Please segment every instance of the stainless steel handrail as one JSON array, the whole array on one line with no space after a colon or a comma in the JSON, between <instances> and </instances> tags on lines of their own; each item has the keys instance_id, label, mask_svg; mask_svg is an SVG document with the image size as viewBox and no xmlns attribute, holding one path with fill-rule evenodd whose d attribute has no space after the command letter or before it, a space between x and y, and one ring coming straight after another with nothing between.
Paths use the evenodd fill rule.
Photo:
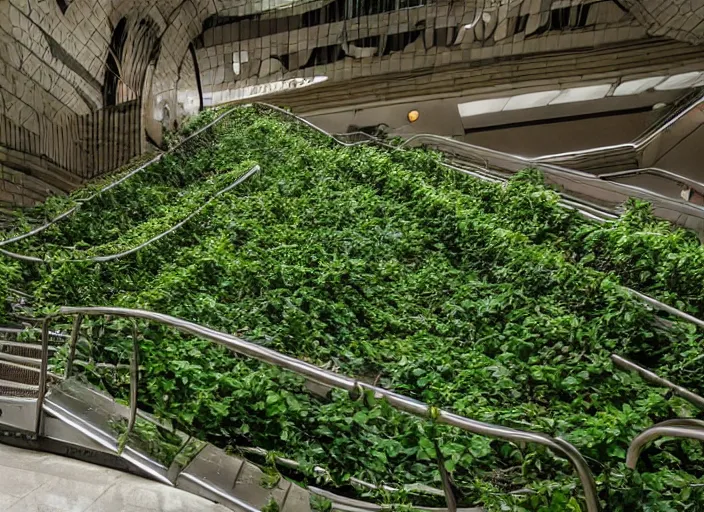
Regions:
<instances>
[{"instance_id":1,"label":"stainless steel handrail","mask_svg":"<svg viewBox=\"0 0 704 512\"><path fill-rule=\"evenodd\" d=\"M632 143L579 150L564 153L544 155L530 159L522 156L488 149L472 145L448 138L431 134L418 134L406 139L402 147L417 139L427 139L432 138L437 141L443 139L446 143L474 151L486 151L529 164L572 158L609 151L620 148L637 149L651 142L653 138L667 129L689 112L704 102L704 96L691 103L677 115L661 125L652 133L646 135ZM0 241L0 247L13 243L37 234L47 229L54 224L74 213L80 206L116 186L160 160L164 156L173 152L182 145L201 133L219 122L238 108L236 107L229 110L204 127L195 132L164 153L158 155L153 159L85 199L78 200L79 204L56 217L47 223L21 235ZM270 104L259 102L254 104L263 106L294 117L311 128L333 139L339 144L350 147L369 143L366 141L361 141L350 143L342 141L308 121L285 110ZM549 166L543 169L549 173L564 173L600 179L609 175L599 176L589 173L553 166ZM662 176L666 176L686 184L690 182L696 185L704 185L680 175L670 171L658 170L663 172ZM364 133L374 143L380 143L374 137ZM632 190L644 190L637 187L627 186ZM634 173L642 170L624 171ZM248 104L243 107L252 106Z\"/></svg>"},{"instance_id":2,"label":"stainless steel handrail","mask_svg":"<svg viewBox=\"0 0 704 512\"><path fill-rule=\"evenodd\" d=\"M645 303L658 310L663 311L683 319L696 325L701 328L704 328L704 321L680 310L642 293L627 287L624 287L624 289Z\"/></svg>"},{"instance_id":3,"label":"stainless steel handrail","mask_svg":"<svg viewBox=\"0 0 704 512\"><path fill-rule=\"evenodd\" d=\"M474 434L497 438L512 442L522 442L539 444L568 459L576 470L582 485L588 512L598 512L600 505L593 475L586 461L575 447L566 441L543 434L494 425L466 418L456 414L434 408L422 402L364 382L320 368L308 363L236 337L171 316L149 311L110 307L61 307L57 312L46 317L43 322L42 351L42 372L40 376L40 388L37 403L36 436L41 433L41 421L47 381L46 369L48 365L48 328L50 320L60 315L111 316L146 320L166 325L187 334L198 336L223 346L236 353L291 371L316 383L354 393L365 391L373 393L375 397L386 400L389 405L401 411L424 418L430 418L439 423L453 426Z\"/></svg>"},{"instance_id":4,"label":"stainless steel handrail","mask_svg":"<svg viewBox=\"0 0 704 512\"><path fill-rule=\"evenodd\" d=\"M615 183L610 180L603 179L598 175L555 165L553 160L543 157L529 158L519 155L504 152L470 144L446 137L432 134L418 134L407 138L401 147L406 147L412 143L425 144L441 144L459 150L463 150L470 153L474 156L481 155L491 164L493 160L511 161L514 165L539 168L547 177L554 176L564 179L574 179L610 183L623 189L625 193L651 201L655 200L672 205L677 205L679 209L684 208L702 210L700 206L690 203L679 198L675 199L651 190L629 184ZM685 182L688 178L672 173L680 181ZM494 168L501 169L501 165L493 163Z\"/></svg>"},{"instance_id":5,"label":"stainless steel handrail","mask_svg":"<svg viewBox=\"0 0 704 512\"><path fill-rule=\"evenodd\" d=\"M467 144L431 134L414 136L398 146L388 144L371 135L361 132L354 132L364 135L367 140L352 142L346 142L338 138L353 134L341 134L337 135L330 133L305 119L277 106L260 102L253 105L263 107L284 115L314 130L344 147L354 147L364 145L374 145L394 151L404 150L410 140L421 137L446 140L467 146ZM477 172L444 162L437 162L442 167L467 174L479 179L492 182L504 182L507 178L498 176L489 169L489 164L487 158L480 158L482 165L469 162L463 162L464 165L473 167ZM605 217L613 219L619 217L612 212L594 214L594 208L590 206L586 209L582 207L582 201L575 198L571 200L565 200L564 195L560 194L562 198L561 205L567 208L575 210L589 219L603 222ZM494 151L476 146L470 146L476 149Z\"/></svg>"},{"instance_id":6,"label":"stainless steel handrail","mask_svg":"<svg viewBox=\"0 0 704 512\"><path fill-rule=\"evenodd\" d=\"M629 468L635 469L641 453L647 444L659 438L663 437L686 438L700 441L704 441L704 422L692 419L677 419L675 420L669 420L655 425L645 430L634 439L630 445L628 450L626 463Z\"/></svg>"},{"instance_id":7,"label":"stainless steel handrail","mask_svg":"<svg viewBox=\"0 0 704 512\"><path fill-rule=\"evenodd\" d=\"M200 213L217 198L238 186L261 170L260 165L255 165L231 184L216 193L183 220L166 230L133 248L118 253L102 256L98 256L80 259L74 259L54 260L41 258L0 249L0 254L18 260L34 263L70 263L103 262L110 262L127 256L135 253L158 241L184 226L194 217Z\"/></svg>"},{"instance_id":8,"label":"stainless steel handrail","mask_svg":"<svg viewBox=\"0 0 704 512\"><path fill-rule=\"evenodd\" d=\"M150 166L160 161L163 157L173 153L194 138L221 121L226 117L230 115L238 109L232 108L223 113L214 120L182 140L168 151L159 154L154 158L107 185L90 196L86 198L77 200L78 204L43 225L36 228L26 233L6 239L0 240L0 247L31 237L44 231L53 225L75 213L81 206L124 182L130 178L143 171Z\"/></svg>"},{"instance_id":9,"label":"stainless steel handrail","mask_svg":"<svg viewBox=\"0 0 704 512\"><path fill-rule=\"evenodd\" d=\"M679 184L684 185L704 195L704 183L698 181L667 170L655 167L650 167L646 168L638 169L602 174L598 175L598 179L609 180L618 179L647 174L666 178Z\"/></svg>"},{"instance_id":10,"label":"stainless steel handrail","mask_svg":"<svg viewBox=\"0 0 704 512\"><path fill-rule=\"evenodd\" d=\"M554 154L549 154L538 157L534 160L544 162L577 158L586 155L612 151L620 149L628 149L639 150L651 143L657 137L666 131L678 121L704 103L704 93L699 93L677 110L675 115L671 116L665 121L658 122L655 126L650 128L631 142L592 148L584 150L578 150Z\"/></svg>"},{"instance_id":11,"label":"stainless steel handrail","mask_svg":"<svg viewBox=\"0 0 704 512\"><path fill-rule=\"evenodd\" d=\"M688 401L700 409L704 410L704 398L699 395L668 380L643 367L642 367L631 361L615 354L610 357L615 365L624 370L633 372L638 374L645 380L653 384L667 388L673 391L673 393Z\"/></svg>"},{"instance_id":12,"label":"stainless steel handrail","mask_svg":"<svg viewBox=\"0 0 704 512\"><path fill-rule=\"evenodd\" d=\"M635 469L641 453L647 444L656 439L662 437L687 438L704 441L704 421L690 418L677 418L658 423L645 430L633 439L628 449L626 463L629 468ZM613 353L611 357L615 365L625 370L634 372L650 383L670 389L676 395L681 397L700 409L704 409L704 398L666 379L659 376L653 372Z\"/></svg>"},{"instance_id":13,"label":"stainless steel handrail","mask_svg":"<svg viewBox=\"0 0 704 512\"><path fill-rule=\"evenodd\" d=\"M638 186L599 179L597 175L551 164L540 163L531 159L469 144L437 135L416 135L406 140L432 145L445 144L456 148L461 147L466 151L481 155L489 162L489 167L505 173L508 168L508 176L518 171L530 167L536 168L543 172L548 180L561 187L566 188L570 185L578 187L593 186L600 190L605 186L615 187L615 190L601 190L610 194L616 193L622 196L619 204L623 202L629 197L637 197L653 203L659 209L669 214L668 219L672 222L681 219L682 215L704 220L704 208L679 198L673 198ZM574 194L567 194L567 198L573 198L581 202ZM610 213L615 214L617 210L611 209ZM585 216L592 218L589 211ZM580 213L585 214L584 210L579 208ZM673 212L680 214L675 218ZM442 149L443 152L448 152L448 149Z\"/></svg>"},{"instance_id":14,"label":"stainless steel handrail","mask_svg":"<svg viewBox=\"0 0 704 512\"><path fill-rule=\"evenodd\" d=\"M253 105L266 108L284 115L311 128L321 134L344 146L350 147L364 144L379 143L383 146L396 150L397 147L377 142L373 136L366 134L368 141L360 141L353 143L348 143L338 140L334 135L315 125L309 121L286 110L266 103L256 103ZM622 288L652 307L669 313L704 328L704 321L630 288L623 286ZM459 142L445 137L434 135L418 135L406 140L403 146L413 139L419 137L427 137L459 144L463 146L501 155L505 157L510 157L527 164L531 164L528 160L516 155L510 155L492 150ZM573 175L598 180L596 175L568 169L564 169L551 165L548 169L566 175ZM443 167L467 174L483 180L496 181L497 178L487 177L459 167L440 162ZM580 213L596 220L602 220L591 211L579 208ZM624 185L619 186L641 190L637 188ZM593 206L589 206L590 209L599 211ZM488 169L481 170L491 173Z\"/></svg>"}]
</instances>

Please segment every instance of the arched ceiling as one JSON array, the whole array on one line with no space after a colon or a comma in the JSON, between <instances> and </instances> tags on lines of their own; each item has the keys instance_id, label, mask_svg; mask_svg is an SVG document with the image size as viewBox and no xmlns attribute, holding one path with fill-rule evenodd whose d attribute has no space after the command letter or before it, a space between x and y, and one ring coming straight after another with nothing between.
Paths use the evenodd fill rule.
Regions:
<instances>
[{"instance_id":1,"label":"arched ceiling","mask_svg":"<svg viewBox=\"0 0 704 512\"><path fill-rule=\"evenodd\" d=\"M697 52L684 46L704 42L704 0L161 0L0 0L0 157L14 155L13 168L30 172L73 173L89 178L144 150L144 131L158 143L162 133L196 105L212 105L285 88L297 88L316 77L325 77L331 85L354 79L364 86L335 88L342 101L389 101L387 89L404 97L460 88L484 93L480 86L509 87L519 81L536 86L558 75L571 82L585 79L560 68L559 73L536 72L555 56L598 49L614 57L611 71L626 67L634 73L656 73L667 62L670 73L698 70ZM524 70L516 63L512 73L490 83L481 70L531 57ZM117 133L110 145L126 137L129 142L102 155L107 138L99 134L101 129ZM673 42L652 55L647 45L661 40ZM618 62L619 45L626 45L628 58ZM111 128L101 128L108 108ZM126 30L120 35L115 33L122 19ZM392 90L385 77L395 77Z\"/></svg>"}]
</instances>

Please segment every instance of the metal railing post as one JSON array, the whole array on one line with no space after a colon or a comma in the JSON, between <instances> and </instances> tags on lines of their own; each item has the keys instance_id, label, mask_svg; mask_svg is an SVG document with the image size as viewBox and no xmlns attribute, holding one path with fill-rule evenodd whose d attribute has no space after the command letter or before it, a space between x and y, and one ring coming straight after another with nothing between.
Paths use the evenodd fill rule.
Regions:
<instances>
[{"instance_id":1,"label":"metal railing post","mask_svg":"<svg viewBox=\"0 0 704 512\"><path fill-rule=\"evenodd\" d=\"M49 322L51 317L46 317L42 323L42 346L41 361L39 377L39 384L38 395L36 403L35 436L39 437L42 426L43 405L46 392L46 388L48 376L48 363L49 341Z\"/></svg>"},{"instance_id":2,"label":"metal railing post","mask_svg":"<svg viewBox=\"0 0 704 512\"><path fill-rule=\"evenodd\" d=\"M81 326L84 318L84 314L79 314L75 317L71 333L71 336L69 344L69 353L65 371L65 379L70 378L72 372L76 349L78 339Z\"/></svg>"},{"instance_id":3,"label":"metal railing post","mask_svg":"<svg viewBox=\"0 0 704 512\"><path fill-rule=\"evenodd\" d=\"M380 399L385 399L390 406L400 411L425 418L430 418L439 423L456 427L471 433L518 443L533 443L547 447L555 453L569 460L579 477L583 490L588 512L598 512L600 508L594 477L585 459L575 447L566 441L540 433L518 430L513 428L490 424L431 407L425 403L367 383L356 380L344 375L338 374L254 343L185 320L160 313L132 309L112 307L62 307L57 314L66 315L73 315L81 313L85 315L107 315L151 321L169 326L181 332L201 337L223 346L234 352L295 373L303 377L318 383L350 392L354 392L358 390L371 392Z\"/></svg>"},{"instance_id":4,"label":"metal railing post","mask_svg":"<svg viewBox=\"0 0 704 512\"><path fill-rule=\"evenodd\" d=\"M442 486L445 496L447 508L448 512L457 512L457 502L450 477L445 466L445 460L437 440L434 440L434 447L435 447L438 466L441 478Z\"/></svg>"},{"instance_id":5,"label":"metal railing post","mask_svg":"<svg viewBox=\"0 0 704 512\"><path fill-rule=\"evenodd\" d=\"M138 328L136 320L133 323L133 341L132 354L130 364L130 414L127 432L126 434L127 438L131 433L135 425L137 416L138 388L139 355L138 336Z\"/></svg>"}]
</instances>

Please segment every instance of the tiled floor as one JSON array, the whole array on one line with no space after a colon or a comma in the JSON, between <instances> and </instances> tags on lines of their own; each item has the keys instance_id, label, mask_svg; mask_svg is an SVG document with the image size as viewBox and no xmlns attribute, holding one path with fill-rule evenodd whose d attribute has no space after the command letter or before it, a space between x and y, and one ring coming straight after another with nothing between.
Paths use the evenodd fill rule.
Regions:
<instances>
[{"instance_id":1,"label":"tiled floor","mask_svg":"<svg viewBox=\"0 0 704 512\"><path fill-rule=\"evenodd\" d=\"M0 445L0 512L212 512L227 512L225 508L193 495L164 485L121 472L49 454L29 451Z\"/></svg>"}]
</instances>

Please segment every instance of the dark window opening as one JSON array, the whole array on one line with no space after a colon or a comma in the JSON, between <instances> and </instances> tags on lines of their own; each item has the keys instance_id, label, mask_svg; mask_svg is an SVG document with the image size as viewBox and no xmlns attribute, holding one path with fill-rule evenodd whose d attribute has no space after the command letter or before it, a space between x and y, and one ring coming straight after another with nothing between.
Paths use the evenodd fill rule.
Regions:
<instances>
[{"instance_id":1,"label":"dark window opening","mask_svg":"<svg viewBox=\"0 0 704 512\"><path fill-rule=\"evenodd\" d=\"M443 27L435 29L433 37L433 45L438 47L445 46L451 46L456 38L456 27Z\"/></svg>"},{"instance_id":2,"label":"dark window opening","mask_svg":"<svg viewBox=\"0 0 704 512\"><path fill-rule=\"evenodd\" d=\"M569 27L570 21L571 7L563 7L565 8L553 9L551 12L551 17L550 30L562 30Z\"/></svg>"},{"instance_id":3,"label":"dark window opening","mask_svg":"<svg viewBox=\"0 0 704 512\"><path fill-rule=\"evenodd\" d=\"M354 17L358 17L388 12L396 10L396 0L354 0L351 16Z\"/></svg>"},{"instance_id":4,"label":"dark window opening","mask_svg":"<svg viewBox=\"0 0 704 512\"><path fill-rule=\"evenodd\" d=\"M403 33L390 35L389 34L384 51L384 55L388 55L393 52L402 51L405 47L418 39L423 32L419 30L406 32Z\"/></svg>"},{"instance_id":5,"label":"dark window opening","mask_svg":"<svg viewBox=\"0 0 704 512\"><path fill-rule=\"evenodd\" d=\"M106 62L105 79L103 85L103 94L104 106L109 106L116 105L117 101L117 93L120 80L120 64L127 36L127 20L123 17L118 23L113 32L112 39L108 51Z\"/></svg>"},{"instance_id":6,"label":"dark window opening","mask_svg":"<svg viewBox=\"0 0 704 512\"><path fill-rule=\"evenodd\" d=\"M260 18L260 14L255 14L243 16L220 16L216 14L209 17L203 21L202 26L202 33L214 27L234 23L236 23L247 20L249 21L253 20L257 20Z\"/></svg>"},{"instance_id":7,"label":"dark window opening","mask_svg":"<svg viewBox=\"0 0 704 512\"><path fill-rule=\"evenodd\" d=\"M323 24L323 14L326 12L322 9L318 9L306 12L302 14L302 27L311 27Z\"/></svg>"},{"instance_id":8,"label":"dark window opening","mask_svg":"<svg viewBox=\"0 0 704 512\"><path fill-rule=\"evenodd\" d=\"M341 21L352 18L391 12L401 9L408 9L422 6L426 4L426 0L353 0L350 11L347 7L347 0L334 0L321 7L301 14L262 20L260 14L245 16L211 16L203 22L203 32L193 41L197 49L205 47L204 33L208 30L220 26L233 25L233 35L230 41L237 41L281 33L302 28L307 28Z\"/></svg>"},{"instance_id":9,"label":"dark window opening","mask_svg":"<svg viewBox=\"0 0 704 512\"><path fill-rule=\"evenodd\" d=\"M528 20L530 15L522 15L524 16L519 16L516 22L515 28L514 31L514 35L519 34L525 32L527 25Z\"/></svg>"},{"instance_id":10,"label":"dark window opening","mask_svg":"<svg viewBox=\"0 0 704 512\"><path fill-rule=\"evenodd\" d=\"M578 11L577 12L577 21L576 28L582 28L586 27L590 10L593 4L582 4L577 7Z\"/></svg>"},{"instance_id":11,"label":"dark window opening","mask_svg":"<svg viewBox=\"0 0 704 512\"><path fill-rule=\"evenodd\" d=\"M380 43L380 36L371 36L358 39L350 43L353 45L360 48L378 48Z\"/></svg>"},{"instance_id":12,"label":"dark window opening","mask_svg":"<svg viewBox=\"0 0 704 512\"><path fill-rule=\"evenodd\" d=\"M63 14L65 14L72 0L57 0L57 3L59 7Z\"/></svg>"},{"instance_id":13,"label":"dark window opening","mask_svg":"<svg viewBox=\"0 0 704 512\"><path fill-rule=\"evenodd\" d=\"M336 62L340 60L344 59L345 55L341 45L332 45L328 46L315 48L312 53L310 58L306 64L299 69L307 68L319 65L324 65Z\"/></svg>"}]
</instances>

